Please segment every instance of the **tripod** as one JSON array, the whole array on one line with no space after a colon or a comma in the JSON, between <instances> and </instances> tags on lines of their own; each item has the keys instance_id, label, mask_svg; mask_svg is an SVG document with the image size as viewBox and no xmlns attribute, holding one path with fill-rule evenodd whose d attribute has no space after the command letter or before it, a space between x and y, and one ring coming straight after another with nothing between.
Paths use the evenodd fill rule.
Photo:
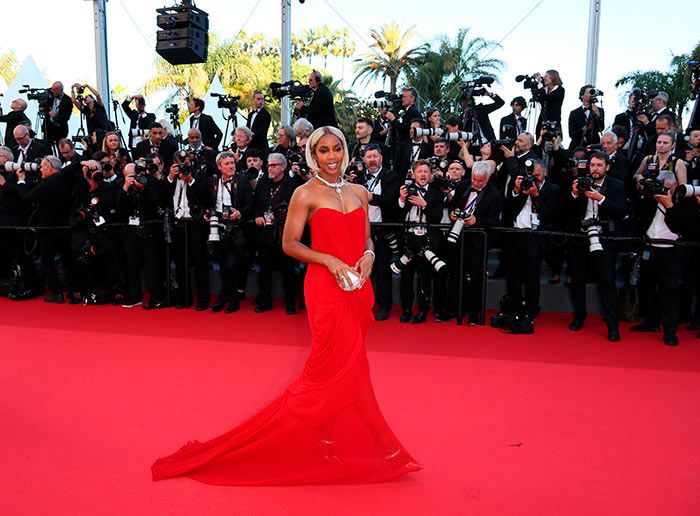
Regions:
<instances>
[{"instance_id":1,"label":"tripod","mask_svg":"<svg viewBox=\"0 0 700 516\"><path fill-rule=\"evenodd\" d=\"M539 104L536 99L534 93L531 89L531 94L526 111L526 129L530 134L535 135L535 139L540 136L536 134L537 122L539 118L540 112L540 108Z\"/></svg>"},{"instance_id":2,"label":"tripod","mask_svg":"<svg viewBox=\"0 0 700 516\"><path fill-rule=\"evenodd\" d=\"M233 119L232 126L233 124L233 132L238 127L237 118L236 114L238 110L229 108L229 115L230 116L226 117L222 109L222 113L226 122L226 126L224 132L224 137L221 148L225 150L229 131L229 125Z\"/></svg>"},{"instance_id":3,"label":"tripod","mask_svg":"<svg viewBox=\"0 0 700 516\"><path fill-rule=\"evenodd\" d=\"M116 100L112 100L112 106L114 114L115 132L118 134L122 148L126 149L128 156L131 161L131 153L129 148L126 143L119 125L118 118L118 113L117 109L120 103ZM122 114L122 122L126 123L124 119ZM114 95L113 91L112 93L113 97Z\"/></svg>"}]
</instances>

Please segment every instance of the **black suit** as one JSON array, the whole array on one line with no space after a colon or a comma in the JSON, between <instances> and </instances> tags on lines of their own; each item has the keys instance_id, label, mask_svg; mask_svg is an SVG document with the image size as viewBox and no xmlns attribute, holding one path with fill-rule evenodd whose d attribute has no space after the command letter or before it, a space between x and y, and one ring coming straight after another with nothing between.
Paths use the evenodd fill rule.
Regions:
<instances>
[{"instance_id":1,"label":"black suit","mask_svg":"<svg viewBox=\"0 0 700 516\"><path fill-rule=\"evenodd\" d=\"M154 113L140 112L131 108L129 100L125 99L121 105L130 122L129 133L129 147L133 148L133 136L132 132L136 129L143 130L144 138L148 138L148 132L150 125L156 121L156 117Z\"/></svg>"},{"instance_id":2,"label":"black suit","mask_svg":"<svg viewBox=\"0 0 700 516\"><path fill-rule=\"evenodd\" d=\"M334 105L333 95L329 88L324 84L319 84L312 97L308 106L303 106L298 112L300 117L304 117L313 125L314 129L325 126L339 127L338 126Z\"/></svg>"},{"instance_id":3,"label":"black suit","mask_svg":"<svg viewBox=\"0 0 700 516\"><path fill-rule=\"evenodd\" d=\"M47 155L51 154L48 148L39 141L35 139L32 139L24 155L23 163L34 162L38 159L45 157ZM18 160L22 151L19 147L14 147L13 152L15 161Z\"/></svg>"},{"instance_id":4,"label":"black suit","mask_svg":"<svg viewBox=\"0 0 700 516\"><path fill-rule=\"evenodd\" d=\"M501 97L494 93L493 100L494 102L487 104L478 104L474 106L477 115L477 119L480 129L487 141L495 140L495 133L489 118L490 114L505 105L505 101ZM468 131L474 131L473 125L471 125L469 120L465 121L463 115L463 130Z\"/></svg>"},{"instance_id":5,"label":"black suit","mask_svg":"<svg viewBox=\"0 0 700 516\"><path fill-rule=\"evenodd\" d=\"M523 116L519 116L517 122L515 115L512 113L500 119L499 139L516 138L521 133L526 131L527 121Z\"/></svg>"},{"instance_id":6,"label":"black suit","mask_svg":"<svg viewBox=\"0 0 700 516\"><path fill-rule=\"evenodd\" d=\"M648 137L652 138L656 136L656 128L655 123L657 119L660 115L670 115L675 124L676 121L676 116L670 108L666 107L657 113L652 113L648 116L649 120L648 124L643 127Z\"/></svg>"},{"instance_id":7,"label":"black suit","mask_svg":"<svg viewBox=\"0 0 700 516\"><path fill-rule=\"evenodd\" d=\"M5 146L11 148L15 147L17 143L13 135L13 129L22 123L31 125L30 121L23 110L17 111L13 110L4 115L0 115L0 122L6 123L5 138Z\"/></svg>"},{"instance_id":8,"label":"black suit","mask_svg":"<svg viewBox=\"0 0 700 516\"><path fill-rule=\"evenodd\" d=\"M253 138L250 143L250 147L258 149L265 155L269 154L268 133L269 127L271 123L271 116L269 112L266 108L262 107L256 113L253 120L253 111L250 112L245 126L253 132Z\"/></svg>"},{"instance_id":9,"label":"black suit","mask_svg":"<svg viewBox=\"0 0 700 516\"><path fill-rule=\"evenodd\" d=\"M524 232L508 235L505 247L507 268L507 290L509 297L513 300L523 299L523 286L526 312L534 318L539 312L540 285L542 262L550 246L547 238ZM517 219L526 205L527 201L531 198L531 212L536 215L539 220L539 224L536 229L548 230L554 226L555 218L559 212L560 194L559 187L546 178L544 183L539 187L539 196L529 196L521 192L516 194L511 186L507 192L504 213L504 225L511 227L518 227ZM524 226L532 228L532 219L525 221Z\"/></svg>"},{"instance_id":10,"label":"black suit","mask_svg":"<svg viewBox=\"0 0 700 516\"><path fill-rule=\"evenodd\" d=\"M45 129L46 131L45 138L49 146L56 144L59 140L66 137L69 131L68 122L72 113L73 105L70 97L64 93L60 98L58 109L54 114L52 118L48 118L48 112L53 110L54 95L50 95L46 103L44 104L47 114L45 121Z\"/></svg>"},{"instance_id":11,"label":"black suit","mask_svg":"<svg viewBox=\"0 0 700 516\"><path fill-rule=\"evenodd\" d=\"M590 252L588 238L570 244L568 258L570 274L572 279L571 292L575 318L582 319L586 318L586 287L588 264L592 263L596 273L600 298L606 323L610 329L617 329L619 318L617 289L615 281L616 250L614 245L604 242L602 251ZM621 220L629 211L623 182L611 177L606 177L600 191L605 198L604 202L598 206L598 218L602 223L601 235L618 235L621 230ZM569 213L568 220L570 232L580 232L581 222L585 217L589 198L581 194L575 200L570 192L563 194L567 200Z\"/></svg>"},{"instance_id":12,"label":"black suit","mask_svg":"<svg viewBox=\"0 0 700 516\"><path fill-rule=\"evenodd\" d=\"M565 93L565 89L559 85L557 88L548 93L546 87L539 88L535 94L535 99L542 105L542 110L538 119L535 134L539 136L543 121L552 121L557 122L560 127L561 125L561 111Z\"/></svg>"},{"instance_id":13,"label":"black suit","mask_svg":"<svg viewBox=\"0 0 700 516\"><path fill-rule=\"evenodd\" d=\"M162 158L164 166L164 174L167 175L169 170L173 163L174 155L177 150L177 147L171 144L166 140L161 140L157 146L153 145L150 139L146 139L137 144L133 152L134 160L141 158L145 158L149 153L157 152Z\"/></svg>"},{"instance_id":14,"label":"black suit","mask_svg":"<svg viewBox=\"0 0 700 516\"><path fill-rule=\"evenodd\" d=\"M223 137L223 133L211 116L203 113L201 113L198 118L198 125L195 127L198 128L201 134L203 144L215 150L218 150L219 145ZM190 124L190 128L194 128L195 117L191 116L189 120Z\"/></svg>"},{"instance_id":15,"label":"black suit","mask_svg":"<svg viewBox=\"0 0 700 516\"><path fill-rule=\"evenodd\" d=\"M392 138L392 144L400 145L403 141L411 141L410 130L411 122L416 119L422 119L422 114L415 105L411 105L403 114L401 117L396 117L391 123L393 131Z\"/></svg>"},{"instance_id":16,"label":"black suit","mask_svg":"<svg viewBox=\"0 0 700 516\"><path fill-rule=\"evenodd\" d=\"M413 140L405 140L397 146L392 169L400 178L404 178L411 170L411 166L414 161L413 157L415 149ZM433 155L433 145L424 141L420 141L419 148L416 159L425 159Z\"/></svg>"},{"instance_id":17,"label":"black suit","mask_svg":"<svg viewBox=\"0 0 700 516\"><path fill-rule=\"evenodd\" d=\"M604 117L604 111L601 107L599 116L591 109L580 106L571 111L568 120L568 127L569 137L571 138L570 149L580 146L585 146L600 143L600 134L603 130L605 126ZM588 112L588 117L585 113Z\"/></svg>"}]
</instances>

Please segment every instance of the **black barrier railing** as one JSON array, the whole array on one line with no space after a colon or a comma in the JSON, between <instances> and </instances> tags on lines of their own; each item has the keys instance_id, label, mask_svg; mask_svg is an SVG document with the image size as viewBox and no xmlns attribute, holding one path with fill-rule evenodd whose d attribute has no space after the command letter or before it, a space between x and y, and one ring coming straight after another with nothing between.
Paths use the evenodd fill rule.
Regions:
<instances>
[{"instance_id":1,"label":"black barrier railing","mask_svg":"<svg viewBox=\"0 0 700 516\"><path fill-rule=\"evenodd\" d=\"M568 240L586 241L588 237L584 232L574 233L555 230L533 230L497 226L486 228L463 228L459 241L459 254L460 258L458 287L457 325L463 325L464 291L465 272L464 267L465 260L464 249L466 235L478 236L481 240L482 247L481 266L482 274L479 279L481 299L478 309L478 324L485 325L487 286L487 270L489 246L489 234L528 234L535 238L546 237L561 237L565 240L554 245L565 245ZM652 245L665 245L683 247L700 247L700 242L683 240L653 239L646 237L618 236L607 236L599 235L600 241L634 244L640 247ZM203 222L181 219L175 219L175 225L183 227L185 278L185 299L189 300L189 278L188 225L192 222L201 223ZM17 231L37 234L42 232L74 230L76 226L0 226L0 231ZM170 246L173 242L169 234L175 226L170 224L170 231L165 231L164 243L166 252L166 302L170 306L171 266ZM371 223L372 227L400 228L404 230L412 226L421 226L446 232L452 228L452 224L388 223ZM121 223L106 223L99 226L100 231L110 228L136 228L132 224ZM142 222L141 225L164 227L165 219Z\"/></svg>"}]
</instances>

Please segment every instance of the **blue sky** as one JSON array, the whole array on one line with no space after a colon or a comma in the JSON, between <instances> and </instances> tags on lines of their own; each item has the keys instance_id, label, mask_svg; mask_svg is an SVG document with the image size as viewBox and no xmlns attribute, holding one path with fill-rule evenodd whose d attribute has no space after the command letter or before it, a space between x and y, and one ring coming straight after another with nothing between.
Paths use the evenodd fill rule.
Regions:
<instances>
[{"instance_id":1,"label":"blue sky","mask_svg":"<svg viewBox=\"0 0 700 516\"><path fill-rule=\"evenodd\" d=\"M502 48L493 53L507 64L495 90L507 101L524 91L513 81L516 74L539 72L552 68L559 70L567 90L564 113L578 106L576 94L584 80L589 1L585 0L566 1L556 0L415 1L389 2L368 1L308 0L302 5L293 0L293 31L324 24L334 30L349 27L361 53L369 40L368 31L390 21L416 27L415 45L432 40L437 33L454 36L460 27L469 26L473 35L502 42ZM615 91L613 84L620 75L632 70L657 68L665 71L672 55L689 51L700 37L697 27L697 8L688 0L670 0L663 3L627 0L603 0L597 87L605 92L604 102L609 122L621 108L621 91ZM14 49L20 58L32 55L49 80L58 79L70 84L75 80L95 82L94 45L92 18L92 2L83 0L26 0L12 13L12 23L3 23L1 50ZM174 2L161 0L108 0L108 33L111 83L125 85L135 93L152 71L155 35L155 9ZM231 38L244 24L247 32L264 32L273 38L280 33L280 0L198 0L196 5L210 13L210 29L224 38ZM340 72L340 63L328 68L337 76ZM651 28L656 24L662 27L654 39ZM506 114L506 108L492 118ZM535 10L523 20L527 13L536 6ZM503 39L520 22L519 27Z\"/></svg>"}]
</instances>

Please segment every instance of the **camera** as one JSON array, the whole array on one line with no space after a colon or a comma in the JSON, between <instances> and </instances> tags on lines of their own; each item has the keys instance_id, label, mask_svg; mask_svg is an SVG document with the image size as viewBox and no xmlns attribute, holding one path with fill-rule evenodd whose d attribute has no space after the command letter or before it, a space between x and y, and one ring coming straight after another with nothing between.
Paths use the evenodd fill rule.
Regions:
<instances>
[{"instance_id":1,"label":"camera","mask_svg":"<svg viewBox=\"0 0 700 516\"><path fill-rule=\"evenodd\" d=\"M457 140L466 141L470 141L475 140L480 136L476 133L464 131L456 131L454 132L447 132L443 134L443 138L447 141L459 141Z\"/></svg>"},{"instance_id":2,"label":"camera","mask_svg":"<svg viewBox=\"0 0 700 516\"><path fill-rule=\"evenodd\" d=\"M590 218L582 221L581 226L582 230L587 234L589 241L589 250L591 253L604 250L599 238L602 229L601 222L595 218Z\"/></svg>"},{"instance_id":3,"label":"camera","mask_svg":"<svg viewBox=\"0 0 700 516\"><path fill-rule=\"evenodd\" d=\"M700 196L700 186L693 185L687 184L679 184L676 189L674 193L674 200L677 201L683 198L691 197L696 196Z\"/></svg>"},{"instance_id":4,"label":"camera","mask_svg":"<svg viewBox=\"0 0 700 516\"><path fill-rule=\"evenodd\" d=\"M441 128L413 128L414 135L417 137L429 137L433 136L440 137L446 132Z\"/></svg>"},{"instance_id":5,"label":"camera","mask_svg":"<svg viewBox=\"0 0 700 516\"><path fill-rule=\"evenodd\" d=\"M307 85L295 80L294 80L283 83L272 82L269 86L273 97L279 100L286 96L291 96L289 97L295 100L300 100L310 98L313 94L313 90Z\"/></svg>"},{"instance_id":6,"label":"camera","mask_svg":"<svg viewBox=\"0 0 700 516\"><path fill-rule=\"evenodd\" d=\"M457 187L458 182L451 179L444 171L438 170L433 176L433 182L441 191L453 190Z\"/></svg>"},{"instance_id":7,"label":"camera","mask_svg":"<svg viewBox=\"0 0 700 516\"><path fill-rule=\"evenodd\" d=\"M12 172L23 171L29 173L39 172L40 170L41 159L37 159L36 161L30 162L26 162L19 164L9 161L4 164L4 168L6 172Z\"/></svg>"},{"instance_id":8,"label":"camera","mask_svg":"<svg viewBox=\"0 0 700 516\"><path fill-rule=\"evenodd\" d=\"M457 209L452 212L457 217L454 223L447 236L447 241L452 244L457 243L462 233L464 226L464 219L472 215L465 210Z\"/></svg>"},{"instance_id":9,"label":"camera","mask_svg":"<svg viewBox=\"0 0 700 516\"><path fill-rule=\"evenodd\" d=\"M165 112L172 116L172 117L177 118L179 115L179 106L176 104L172 104L165 108Z\"/></svg>"},{"instance_id":10,"label":"camera","mask_svg":"<svg viewBox=\"0 0 700 516\"><path fill-rule=\"evenodd\" d=\"M138 182L143 185L147 185L150 175L158 172L158 165L150 159L141 158L134 161L135 169L135 177Z\"/></svg>"},{"instance_id":11,"label":"camera","mask_svg":"<svg viewBox=\"0 0 700 516\"><path fill-rule=\"evenodd\" d=\"M39 115L45 115L47 111L47 107L48 101L51 96L51 90L46 88L34 88L29 86L25 84L22 89L19 90L18 93L23 94L27 94L27 100L34 100L38 101L39 105Z\"/></svg>"},{"instance_id":12,"label":"camera","mask_svg":"<svg viewBox=\"0 0 700 516\"><path fill-rule=\"evenodd\" d=\"M648 161L642 174L643 176L639 183L642 189L642 197L646 199L650 199L654 197L654 195L665 195L670 190L664 185L664 180L659 178L658 162Z\"/></svg>"},{"instance_id":13,"label":"camera","mask_svg":"<svg viewBox=\"0 0 700 516\"><path fill-rule=\"evenodd\" d=\"M522 178L520 187L521 191L528 190L534 186L537 182L537 181L533 174L534 168L534 161L531 159L526 159L524 163L525 169L525 174Z\"/></svg>"},{"instance_id":14,"label":"camera","mask_svg":"<svg viewBox=\"0 0 700 516\"><path fill-rule=\"evenodd\" d=\"M504 139L500 139L494 140L490 142L493 150L500 148L502 146L509 148L513 147L515 144L515 139L513 138L506 138Z\"/></svg>"},{"instance_id":15,"label":"camera","mask_svg":"<svg viewBox=\"0 0 700 516\"><path fill-rule=\"evenodd\" d=\"M461 89L460 99L472 99L473 97L486 95L487 92L483 86L490 85L494 82L495 78L488 76L483 76L471 81L463 83L458 87Z\"/></svg>"},{"instance_id":16,"label":"camera","mask_svg":"<svg viewBox=\"0 0 700 516\"><path fill-rule=\"evenodd\" d=\"M584 174L578 178L578 183L577 190L579 195L583 195L586 192L594 190L597 186L593 177L589 174Z\"/></svg>"},{"instance_id":17,"label":"camera","mask_svg":"<svg viewBox=\"0 0 700 516\"><path fill-rule=\"evenodd\" d=\"M517 75L515 79L516 82L523 82L523 89L537 89L537 82L536 78L542 75L538 73L530 75Z\"/></svg>"},{"instance_id":18,"label":"camera","mask_svg":"<svg viewBox=\"0 0 700 516\"><path fill-rule=\"evenodd\" d=\"M542 124L543 131L542 136L543 140L551 142L557 138L562 136L562 133L558 123L555 121L544 120Z\"/></svg>"},{"instance_id":19,"label":"camera","mask_svg":"<svg viewBox=\"0 0 700 516\"><path fill-rule=\"evenodd\" d=\"M366 168L364 162L361 158L354 158L349 164L345 174L350 175L354 173L355 177L352 181L353 183L365 185L367 182L367 177Z\"/></svg>"},{"instance_id":20,"label":"camera","mask_svg":"<svg viewBox=\"0 0 700 516\"><path fill-rule=\"evenodd\" d=\"M588 93L590 98L590 103L595 103L599 101L598 97L604 96L604 92L600 90L592 87L588 89Z\"/></svg>"},{"instance_id":21,"label":"camera","mask_svg":"<svg viewBox=\"0 0 700 516\"><path fill-rule=\"evenodd\" d=\"M231 113L235 112L238 108L238 101L240 100L240 96L233 96L226 94L211 93L210 96L213 97L218 98L217 103L217 107L221 109L228 109Z\"/></svg>"},{"instance_id":22,"label":"camera","mask_svg":"<svg viewBox=\"0 0 700 516\"><path fill-rule=\"evenodd\" d=\"M299 173L302 175L308 175L309 171L309 166L302 154L298 152L291 152L287 157L288 163L289 161L290 166L296 164L299 168Z\"/></svg>"},{"instance_id":23,"label":"camera","mask_svg":"<svg viewBox=\"0 0 700 516\"><path fill-rule=\"evenodd\" d=\"M413 180L409 181L405 184L408 194L409 198L411 196L418 196L419 194L418 186Z\"/></svg>"},{"instance_id":24,"label":"camera","mask_svg":"<svg viewBox=\"0 0 700 516\"><path fill-rule=\"evenodd\" d=\"M498 313L492 315L490 323L491 327L503 330L512 334L534 334L534 323L531 316L526 311L525 302L521 298L508 296L506 293L501 299L499 303L500 309Z\"/></svg>"},{"instance_id":25,"label":"camera","mask_svg":"<svg viewBox=\"0 0 700 516\"><path fill-rule=\"evenodd\" d=\"M79 86L76 90L76 100L79 102L84 102L85 98L84 93L85 95L85 87L83 86Z\"/></svg>"},{"instance_id":26,"label":"camera","mask_svg":"<svg viewBox=\"0 0 700 516\"><path fill-rule=\"evenodd\" d=\"M447 159L441 158L437 156L432 156L426 159L429 164L430 168L435 170L436 169L442 173L446 172L449 166Z\"/></svg>"},{"instance_id":27,"label":"camera","mask_svg":"<svg viewBox=\"0 0 700 516\"><path fill-rule=\"evenodd\" d=\"M82 206L78 209L77 214L78 218L83 221L91 220L95 223L99 218L99 214L97 213L97 209L100 203L99 197L92 197L89 202L87 206ZM98 171L93 171L91 172L95 173Z\"/></svg>"},{"instance_id":28,"label":"camera","mask_svg":"<svg viewBox=\"0 0 700 516\"><path fill-rule=\"evenodd\" d=\"M648 113L651 109L651 101L658 93L654 91L648 91L644 88L638 87L634 87L631 93L634 97L633 105L632 108L633 114L638 115Z\"/></svg>"},{"instance_id":29,"label":"camera","mask_svg":"<svg viewBox=\"0 0 700 516\"><path fill-rule=\"evenodd\" d=\"M396 114L403 109L402 102L402 97L399 95L381 90L374 93L374 97L381 100L376 100L372 102L372 106L379 109L385 107L387 107L392 113Z\"/></svg>"},{"instance_id":30,"label":"camera","mask_svg":"<svg viewBox=\"0 0 700 516\"><path fill-rule=\"evenodd\" d=\"M410 249L405 249L403 254L395 258L390 265L390 269L394 274L399 275L406 267L410 263L414 256L414 254Z\"/></svg>"}]
</instances>

